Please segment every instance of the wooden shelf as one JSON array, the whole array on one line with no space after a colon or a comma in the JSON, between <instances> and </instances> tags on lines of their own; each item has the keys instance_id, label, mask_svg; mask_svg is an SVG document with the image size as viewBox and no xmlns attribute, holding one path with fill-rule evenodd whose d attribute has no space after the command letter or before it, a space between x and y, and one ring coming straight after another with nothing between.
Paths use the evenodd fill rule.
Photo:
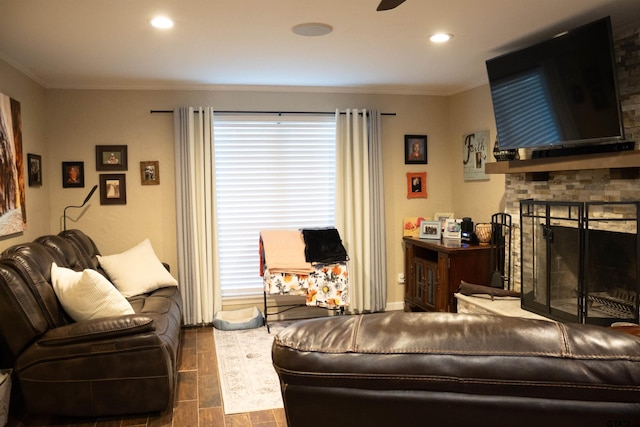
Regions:
<instances>
[{"instance_id":1,"label":"wooden shelf","mask_svg":"<svg viewBox=\"0 0 640 427\"><path fill-rule=\"evenodd\" d=\"M558 171L580 170L593 169L608 169L615 170L620 176L620 178L635 178L640 168L640 150L617 152L546 158L497 162L487 163L485 166L485 173L490 174L543 173Z\"/></svg>"}]
</instances>

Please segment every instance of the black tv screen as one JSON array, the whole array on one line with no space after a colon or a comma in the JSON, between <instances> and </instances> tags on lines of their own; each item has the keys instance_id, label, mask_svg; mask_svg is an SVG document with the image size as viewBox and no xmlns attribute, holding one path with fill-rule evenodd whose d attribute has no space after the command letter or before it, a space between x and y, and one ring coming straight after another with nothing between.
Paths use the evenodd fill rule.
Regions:
<instances>
[{"instance_id":1,"label":"black tv screen","mask_svg":"<svg viewBox=\"0 0 640 427\"><path fill-rule=\"evenodd\" d=\"M617 86L610 19L608 17L564 33L541 43L488 60L486 64L493 104L500 149L561 146L624 140L624 131Z\"/></svg>"}]
</instances>

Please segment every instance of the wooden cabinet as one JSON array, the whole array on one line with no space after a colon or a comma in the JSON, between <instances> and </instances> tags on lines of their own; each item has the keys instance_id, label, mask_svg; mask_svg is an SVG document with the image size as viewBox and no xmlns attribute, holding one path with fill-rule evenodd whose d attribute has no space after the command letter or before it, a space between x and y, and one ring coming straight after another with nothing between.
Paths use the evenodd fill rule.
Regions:
<instances>
[{"instance_id":1,"label":"wooden cabinet","mask_svg":"<svg viewBox=\"0 0 640 427\"><path fill-rule=\"evenodd\" d=\"M472 246L455 239L430 240L404 237L405 255L405 311L435 311L448 312L455 311L454 293L458 289L461 280L476 284L489 285L491 276L490 261L490 246Z\"/></svg>"}]
</instances>

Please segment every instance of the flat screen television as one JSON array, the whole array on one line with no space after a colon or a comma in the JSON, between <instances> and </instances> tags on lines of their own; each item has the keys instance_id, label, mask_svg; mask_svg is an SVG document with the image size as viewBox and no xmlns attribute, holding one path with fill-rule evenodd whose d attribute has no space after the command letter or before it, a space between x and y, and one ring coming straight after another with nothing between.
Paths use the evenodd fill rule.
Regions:
<instances>
[{"instance_id":1,"label":"flat screen television","mask_svg":"<svg viewBox=\"0 0 640 427\"><path fill-rule=\"evenodd\" d=\"M617 84L610 17L607 17L572 30L545 41L486 61L500 149L531 148L576 147L582 145L624 141L624 131Z\"/></svg>"}]
</instances>

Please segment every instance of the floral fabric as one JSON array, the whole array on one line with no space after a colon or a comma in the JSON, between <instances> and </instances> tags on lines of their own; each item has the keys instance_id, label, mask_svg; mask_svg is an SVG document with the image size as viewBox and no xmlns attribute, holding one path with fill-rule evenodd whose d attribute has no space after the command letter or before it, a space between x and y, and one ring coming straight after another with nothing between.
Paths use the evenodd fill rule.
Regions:
<instances>
[{"instance_id":1,"label":"floral fabric","mask_svg":"<svg viewBox=\"0 0 640 427\"><path fill-rule=\"evenodd\" d=\"M265 292L269 294L282 294L306 296L306 305L330 308L335 308L347 306L349 302L348 284L349 280L346 262L329 264L314 264L314 270L309 276L284 273L271 273L266 266L263 275Z\"/></svg>"},{"instance_id":2,"label":"floral fabric","mask_svg":"<svg viewBox=\"0 0 640 427\"><path fill-rule=\"evenodd\" d=\"M267 266L264 271L263 277L264 285L264 289L267 294L306 295L309 286L308 282L309 276L305 275L300 275L288 273L271 273Z\"/></svg>"}]
</instances>

